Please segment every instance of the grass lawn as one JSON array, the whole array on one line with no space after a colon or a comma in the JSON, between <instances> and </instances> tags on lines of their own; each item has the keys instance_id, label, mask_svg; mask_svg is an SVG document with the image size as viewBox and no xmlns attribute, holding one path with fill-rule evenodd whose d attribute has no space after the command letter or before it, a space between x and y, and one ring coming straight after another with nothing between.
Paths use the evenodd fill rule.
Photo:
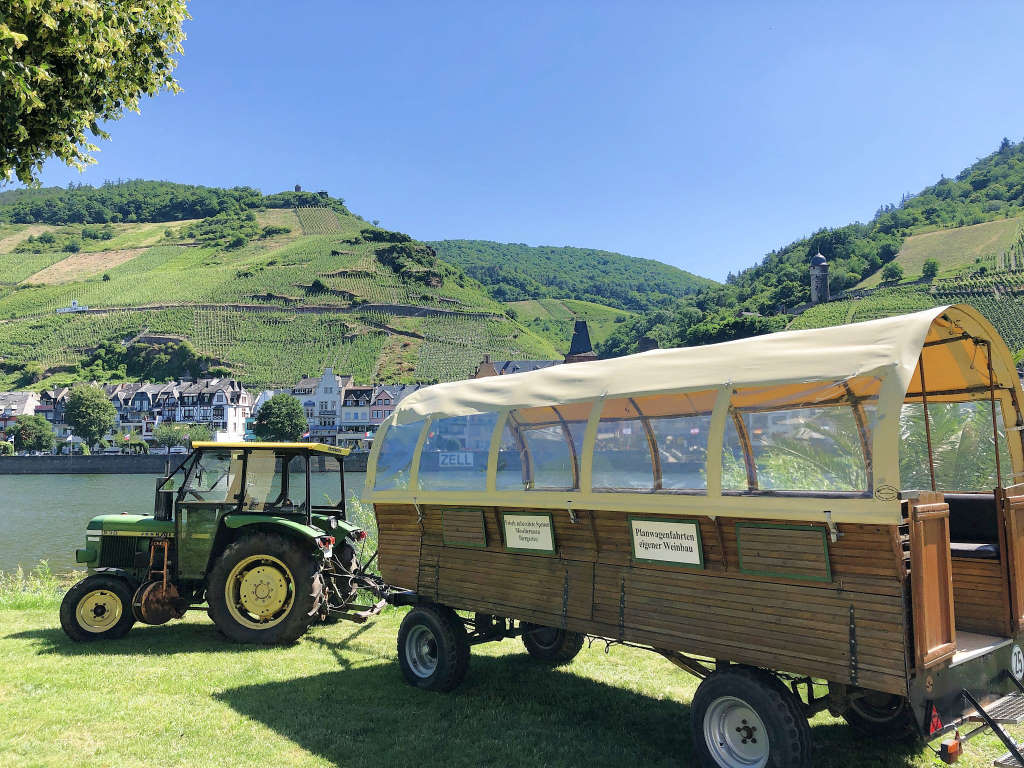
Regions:
<instances>
[{"instance_id":1,"label":"grass lawn","mask_svg":"<svg viewBox=\"0 0 1024 768\"><path fill-rule=\"evenodd\" d=\"M517 640L476 647L465 683L451 694L425 693L406 686L395 662L395 640L402 611L388 611L368 625L317 626L293 647L255 649L225 642L202 612L161 627L137 626L121 641L87 644L70 643L59 628L56 602L46 605L36 601L31 609L0 611L0 764L6 768L84 765L96 767L169 766L404 766L414 764L448 766L691 766L689 704L697 682L651 652L594 644L567 667L550 671L531 661ZM937 763L926 750L866 742L842 722L821 713L811 723L817 749L814 764L822 768L931 766ZM979 768L1004 752L992 736L974 740L971 755L959 764Z\"/></svg>"}]
</instances>

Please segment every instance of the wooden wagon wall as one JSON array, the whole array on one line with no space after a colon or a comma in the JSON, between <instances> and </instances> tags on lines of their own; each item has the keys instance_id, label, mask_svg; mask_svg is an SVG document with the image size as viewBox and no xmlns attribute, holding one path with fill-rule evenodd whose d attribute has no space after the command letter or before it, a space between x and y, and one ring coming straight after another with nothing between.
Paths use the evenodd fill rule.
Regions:
<instances>
[{"instance_id":1,"label":"wooden wagon wall","mask_svg":"<svg viewBox=\"0 0 1024 768\"><path fill-rule=\"evenodd\" d=\"M699 518L704 568L696 569L634 560L627 513L577 511L574 523L566 511L552 510L556 552L552 555L505 551L500 514L525 510L492 508L466 513L440 507L377 504L376 508L380 540L380 567L384 578L443 604L664 648L783 670L894 693L906 693L908 632L904 598L906 570L899 529L894 526L839 524L840 540L830 543L822 525L815 530L784 523L750 530L751 520ZM818 540L824 540L828 556L823 558Z\"/></svg>"}]
</instances>

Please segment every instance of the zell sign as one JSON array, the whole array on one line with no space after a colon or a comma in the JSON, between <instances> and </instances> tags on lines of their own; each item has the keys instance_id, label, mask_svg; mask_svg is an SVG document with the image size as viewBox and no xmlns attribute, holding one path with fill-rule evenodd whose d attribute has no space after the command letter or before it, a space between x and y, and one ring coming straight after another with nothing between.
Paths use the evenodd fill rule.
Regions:
<instances>
[{"instance_id":1,"label":"zell sign","mask_svg":"<svg viewBox=\"0 0 1024 768\"><path fill-rule=\"evenodd\" d=\"M465 468L474 466L474 454L471 452L443 452L438 455L439 467Z\"/></svg>"}]
</instances>

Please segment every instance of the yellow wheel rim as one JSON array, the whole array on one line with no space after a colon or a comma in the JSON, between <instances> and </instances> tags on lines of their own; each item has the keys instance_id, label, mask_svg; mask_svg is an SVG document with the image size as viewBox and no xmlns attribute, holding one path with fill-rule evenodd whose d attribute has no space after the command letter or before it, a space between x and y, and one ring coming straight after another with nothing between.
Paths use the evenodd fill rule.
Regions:
<instances>
[{"instance_id":1,"label":"yellow wheel rim","mask_svg":"<svg viewBox=\"0 0 1024 768\"><path fill-rule=\"evenodd\" d=\"M241 625L255 629L267 629L277 625L288 615L294 602L295 592L294 580L288 567L279 559L268 555L255 555L243 559L231 570L225 585L225 597L229 613Z\"/></svg>"},{"instance_id":2,"label":"yellow wheel rim","mask_svg":"<svg viewBox=\"0 0 1024 768\"><path fill-rule=\"evenodd\" d=\"M116 625L122 616L123 608L120 598L115 594L107 590L100 589L89 592L79 601L76 607L76 618L80 627L85 630L92 633L103 633Z\"/></svg>"}]
</instances>

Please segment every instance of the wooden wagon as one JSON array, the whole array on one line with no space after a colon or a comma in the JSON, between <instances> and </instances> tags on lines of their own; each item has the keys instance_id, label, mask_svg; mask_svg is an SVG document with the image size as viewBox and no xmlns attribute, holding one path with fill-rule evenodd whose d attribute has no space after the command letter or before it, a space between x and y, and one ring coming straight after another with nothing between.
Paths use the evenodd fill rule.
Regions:
<instances>
[{"instance_id":1,"label":"wooden wagon","mask_svg":"<svg viewBox=\"0 0 1024 768\"><path fill-rule=\"evenodd\" d=\"M410 610L399 633L399 660L407 680L423 688L448 691L463 679L473 644L520 635L531 654L552 663L569 661L589 636L647 647L703 679L692 704L694 747L702 764L717 766L803 766L811 764L808 716L827 709L872 735L941 738L943 759L953 761L969 736L968 722L995 729L1009 749L1008 765L1024 764L1001 725L1024 719L1024 656L1016 643L1024 626L1024 486L1021 387L1010 353L991 325L969 306L953 306L847 326L781 333L704 347L664 350L507 376L436 385L405 398L377 435L365 483L379 526L381 575L409 591Z\"/></svg>"}]
</instances>

